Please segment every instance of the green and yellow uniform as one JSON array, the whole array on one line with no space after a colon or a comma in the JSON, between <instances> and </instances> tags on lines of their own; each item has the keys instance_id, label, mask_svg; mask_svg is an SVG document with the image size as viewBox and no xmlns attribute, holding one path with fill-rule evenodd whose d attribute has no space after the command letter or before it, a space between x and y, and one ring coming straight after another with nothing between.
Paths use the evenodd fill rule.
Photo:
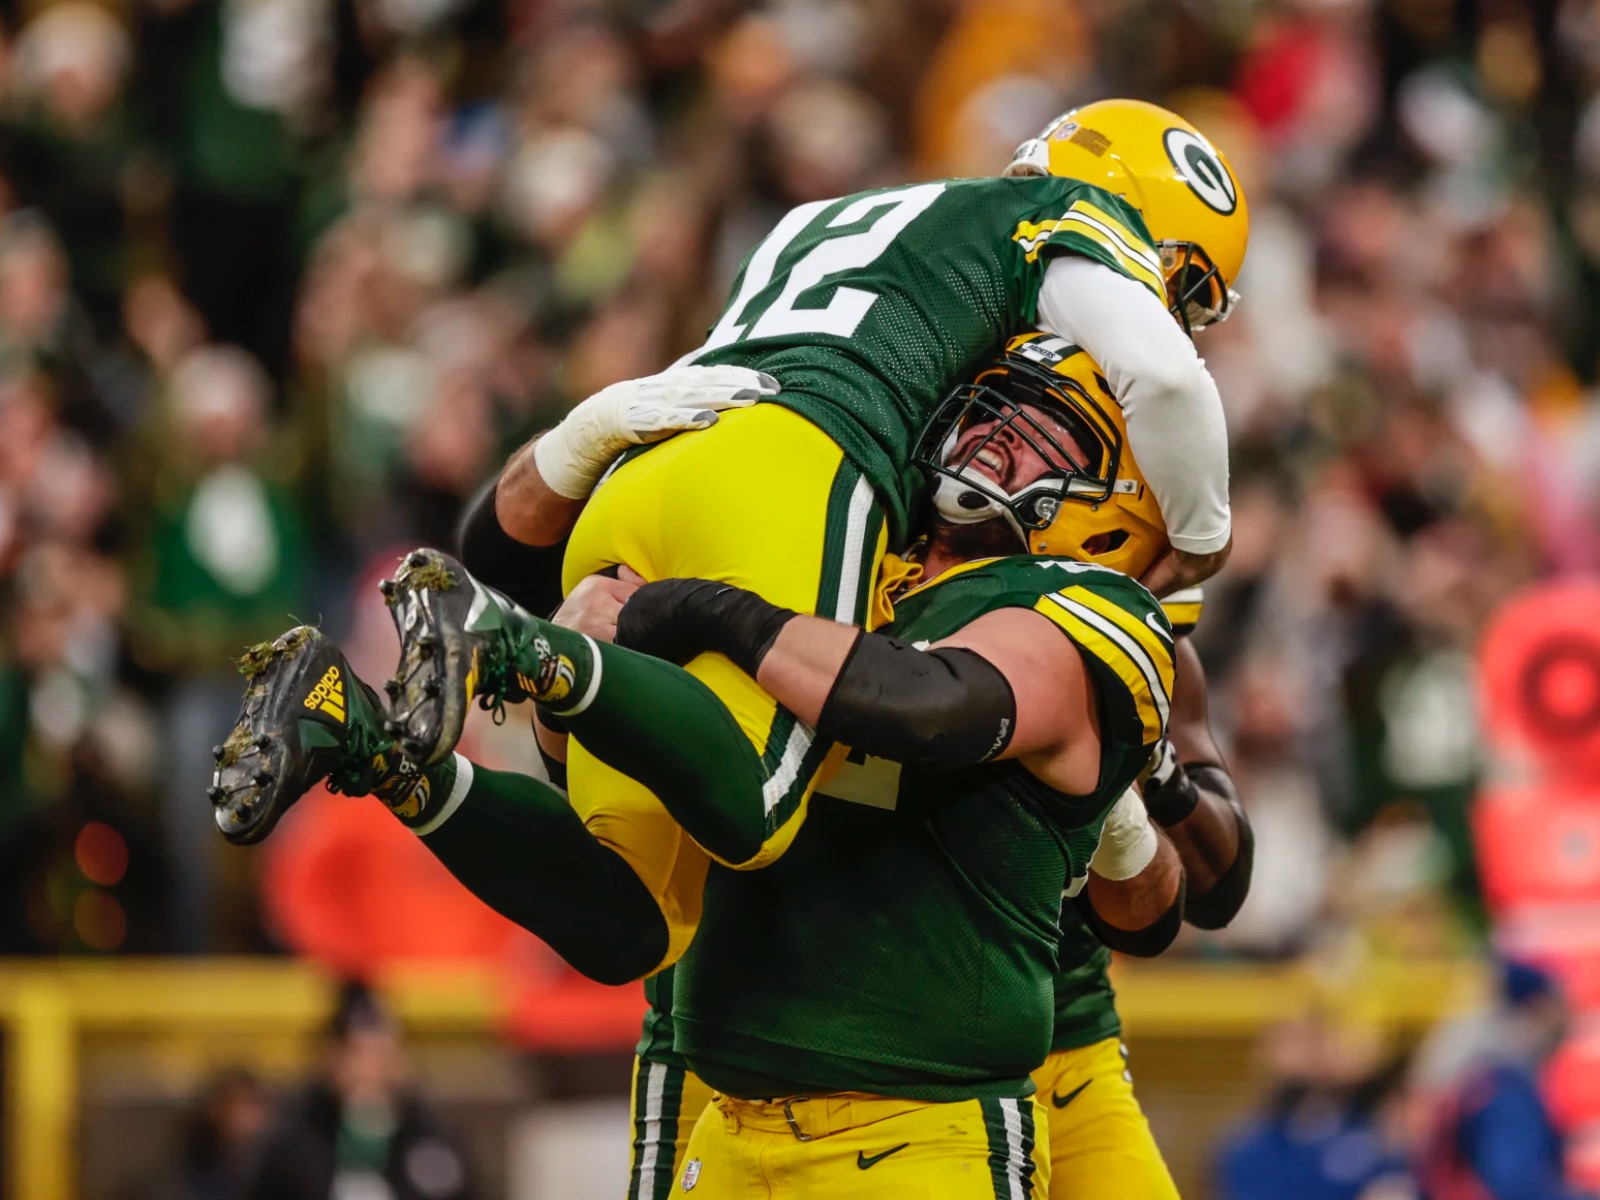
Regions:
<instances>
[{"instance_id":1,"label":"green and yellow uniform","mask_svg":"<svg viewBox=\"0 0 1600 1200\"><path fill-rule=\"evenodd\" d=\"M596 491L574 530L563 569L568 589L586 575L625 561L648 578L697 577L734 582L781 606L849 621L862 621L885 547L902 541L923 485L910 460L917 434L954 382L967 377L1033 322L1048 260L1064 253L1092 258L1164 295L1157 254L1138 213L1110 194L1066 178L947 180L799 206L752 252L735 283L733 298L694 362L742 364L774 374L784 390L769 403L726 414L708 431L669 440L622 463ZM574 744L570 764L574 803L594 834L628 860L659 900L670 927L669 963L682 953L696 926L706 857L684 838L648 791ZM762 866L784 850L798 827L829 751L744 675L718 656L703 656L689 668L711 688L763 756L768 835L761 852L743 866Z\"/></svg>"},{"instance_id":2,"label":"green and yellow uniform","mask_svg":"<svg viewBox=\"0 0 1600 1200\"><path fill-rule=\"evenodd\" d=\"M933 777L872 757L847 763L819 792L810 818L785 856L762 872L710 871L699 936L678 968L673 1009L674 1049L719 1094L695 1127L677 1178L712 1197L922 1195L951 1198L1044 1196L1049 1164L1029 1076L1051 1046L1061 897L1082 887L1105 813L1141 770L1164 726L1173 673L1170 633L1155 601L1136 582L1099 567L1029 556L969 564L907 594L896 605L895 634L910 642L937 642L997 608L1023 607L1049 617L1081 650L1096 701L1103 751L1099 785L1085 796L1057 793L1013 761Z\"/></svg>"},{"instance_id":3,"label":"green and yellow uniform","mask_svg":"<svg viewBox=\"0 0 1600 1200\"><path fill-rule=\"evenodd\" d=\"M1050 1055L1033 1075L1042 1102L1048 1102L1052 1200L1178 1200L1177 1189L1135 1096L1109 972L1111 953L1079 916L1075 905L1063 905L1059 968L1055 985L1055 1016ZM1168 596L1161 604L1177 637L1191 633L1200 616L1204 599L1198 587Z\"/></svg>"}]
</instances>

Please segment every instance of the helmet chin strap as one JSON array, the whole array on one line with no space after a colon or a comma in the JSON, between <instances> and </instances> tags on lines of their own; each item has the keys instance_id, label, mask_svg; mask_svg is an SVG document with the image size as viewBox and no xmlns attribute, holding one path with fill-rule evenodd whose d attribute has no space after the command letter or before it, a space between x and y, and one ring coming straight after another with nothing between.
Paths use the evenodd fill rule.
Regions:
<instances>
[{"instance_id":1,"label":"helmet chin strap","mask_svg":"<svg viewBox=\"0 0 1600 1200\"><path fill-rule=\"evenodd\" d=\"M1020 523L1009 505L1024 499L1034 492L1049 487L1049 481L1041 480L1014 494L1007 493L995 483L981 476L970 466L962 469L959 478L946 475L940 477L933 493L934 506L940 517L949 523L961 525L978 524L999 518L1004 519L1016 534L1024 550L1031 549L1029 531ZM995 494L1003 495L1008 503L1000 503Z\"/></svg>"}]
</instances>

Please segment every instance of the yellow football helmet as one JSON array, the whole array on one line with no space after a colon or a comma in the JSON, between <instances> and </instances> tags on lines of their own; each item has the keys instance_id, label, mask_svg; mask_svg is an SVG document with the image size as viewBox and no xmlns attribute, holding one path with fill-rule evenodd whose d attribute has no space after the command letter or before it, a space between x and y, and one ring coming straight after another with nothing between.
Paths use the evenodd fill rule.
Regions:
<instances>
[{"instance_id":1,"label":"yellow football helmet","mask_svg":"<svg viewBox=\"0 0 1600 1200\"><path fill-rule=\"evenodd\" d=\"M922 432L913 459L931 476L935 507L948 521L973 522L1004 516L1012 524L1030 553L1062 556L1109 567L1137 578L1167 549L1168 539L1158 504L1127 447L1126 426L1120 405L1087 353L1056 336L1032 331L1012 339L1002 355L948 395ZM1068 463L1010 496L970 466L1002 427L1027 440L1046 462ZM1082 452L1066 446L1029 412L1030 406L1043 406L1070 431ZM996 429L956 457L952 453L962 432L976 422L997 420Z\"/></svg>"},{"instance_id":2,"label":"yellow football helmet","mask_svg":"<svg viewBox=\"0 0 1600 1200\"><path fill-rule=\"evenodd\" d=\"M1238 298L1232 289L1245 255L1249 229L1248 207L1241 186L1224 156L1190 123L1169 110L1141 101L1114 98L1085 105L1059 116L1037 137L1020 145L1004 175L1054 175L1088 182L1120 197L1140 211L1161 256L1172 311L1188 332L1227 318Z\"/></svg>"}]
</instances>

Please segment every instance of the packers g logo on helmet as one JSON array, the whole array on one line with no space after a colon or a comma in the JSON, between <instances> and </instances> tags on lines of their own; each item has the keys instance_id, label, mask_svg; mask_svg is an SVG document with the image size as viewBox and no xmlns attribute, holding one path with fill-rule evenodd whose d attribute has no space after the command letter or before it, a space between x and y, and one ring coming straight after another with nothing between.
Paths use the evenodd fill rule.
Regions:
<instances>
[{"instance_id":1,"label":"packers g logo on helmet","mask_svg":"<svg viewBox=\"0 0 1600 1200\"><path fill-rule=\"evenodd\" d=\"M1139 211L1160 256L1172 313L1188 332L1228 318L1238 297L1232 288L1244 260L1249 228L1247 201L1225 157L1191 124L1167 109L1138 100L1103 100L1069 111L1050 123L1039 136L1021 144L1004 173L1009 176L1049 175L1080 180L1120 197Z\"/></svg>"},{"instance_id":2,"label":"packers g logo on helmet","mask_svg":"<svg viewBox=\"0 0 1600 1200\"><path fill-rule=\"evenodd\" d=\"M1165 148L1173 164L1203 202L1220 214L1229 215L1238 207L1238 190L1231 174L1221 162L1217 152L1198 134L1183 128L1170 128L1164 136Z\"/></svg>"},{"instance_id":3,"label":"packers g logo on helmet","mask_svg":"<svg viewBox=\"0 0 1600 1200\"><path fill-rule=\"evenodd\" d=\"M1012 339L1001 356L978 372L972 382L955 387L924 428L913 456L935 487L936 507L948 520L1008 519L1030 553L1059 555L1108 567L1138 578L1169 545L1159 505L1127 449L1126 426L1120 405L1086 352L1052 335L1032 331ZM969 467L1002 427L1028 442L1046 462L1065 463L1010 496ZM952 452L962 431L988 419L996 422L995 430L955 458ZM1080 450L1068 450L1029 409L1045 409L1056 424L1069 429Z\"/></svg>"}]
</instances>

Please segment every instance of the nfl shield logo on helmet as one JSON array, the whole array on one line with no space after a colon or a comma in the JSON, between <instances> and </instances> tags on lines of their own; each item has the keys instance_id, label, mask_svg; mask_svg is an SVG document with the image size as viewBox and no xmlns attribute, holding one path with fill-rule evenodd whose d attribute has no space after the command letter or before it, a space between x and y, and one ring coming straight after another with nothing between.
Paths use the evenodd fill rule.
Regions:
<instances>
[{"instance_id":1,"label":"nfl shield logo on helmet","mask_svg":"<svg viewBox=\"0 0 1600 1200\"><path fill-rule=\"evenodd\" d=\"M681 1189L686 1192L693 1189L698 1181L702 1166L701 1160L696 1158L688 1161L685 1167L681 1181Z\"/></svg>"}]
</instances>

